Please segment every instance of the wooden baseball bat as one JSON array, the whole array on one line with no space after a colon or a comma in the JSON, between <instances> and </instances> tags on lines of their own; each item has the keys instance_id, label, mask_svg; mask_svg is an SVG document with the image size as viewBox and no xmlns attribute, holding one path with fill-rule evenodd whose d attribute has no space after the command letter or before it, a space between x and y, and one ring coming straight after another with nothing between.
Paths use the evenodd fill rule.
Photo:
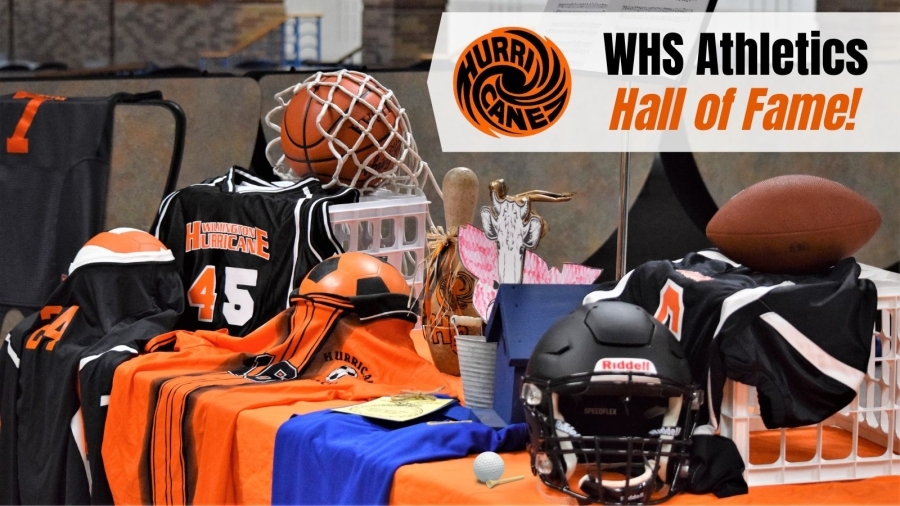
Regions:
<instances>
[{"instance_id":1,"label":"wooden baseball bat","mask_svg":"<svg viewBox=\"0 0 900 506\"><path fill-rule=\"evenodd\" d=\"M445 225L446 232L450 235L454 234L456 229L461 225L472 223L477 203L478 189L478 178L472 170L464 167L457 167L448 171L443 180L442 185Z\"/></svg>"},{"instance_id":2,"label":"wooden baseball bat","mask_svg":"<svg viewBox=\"0 0 900 506\"><path fill-rule=\"evenodd\" d=\"M433 360L438 369L444 373L456 375L460 374L457 355L453 346L455 336L450 325L450 318L456 312L463 312L457 301L458 294L454 294L452 286L460 282L462 287L474 288L474 281L468 273L464 272L458 258L454 237L458 232L459 225L471 222L474 217L479 181L472 170L458 166L448 171L443 180L442 187L444 207L445 227L443 237L435 236L429 247L433 248L426 264L425 290L428 295L423 303L423 322L424 336L428 340ZM468 312L474 312L474 308L469 304Z\"/></svg>"}]
</instances>

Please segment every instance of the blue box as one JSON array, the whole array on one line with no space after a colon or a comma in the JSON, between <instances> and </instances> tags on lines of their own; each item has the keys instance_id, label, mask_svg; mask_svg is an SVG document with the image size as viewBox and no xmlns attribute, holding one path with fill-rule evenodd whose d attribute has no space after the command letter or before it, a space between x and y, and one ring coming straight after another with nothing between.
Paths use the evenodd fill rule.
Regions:
<instances>
[{"instance_id":1,"label":"blue box","mask_svg":"<svg viewBox=\"0 0 900 506\"><path fill-rule=\"evenodd\" d=\"M487 342L498 342L495 376L493 410L480 410L479 418L488 425L501 427L507 424L524 422L523 408L519 397L525 368L536 344L542 336L557 320L578 308L587 294L598 289L600 285L520 284L500 284L486 328Z\"/></svg>"}]
</instances>

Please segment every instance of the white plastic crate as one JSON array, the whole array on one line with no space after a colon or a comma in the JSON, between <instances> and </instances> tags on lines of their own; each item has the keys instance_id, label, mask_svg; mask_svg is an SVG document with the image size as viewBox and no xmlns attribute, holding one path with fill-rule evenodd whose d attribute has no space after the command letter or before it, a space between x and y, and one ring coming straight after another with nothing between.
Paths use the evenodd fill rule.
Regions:
<instances>
[{"instance_id":1,"label":"white plastic crate","mask_svg":"<svg viewBox=\"0 0 900 506\"><path fill-rule=\"evenodd\" d=\"M873 338L870 362L858 396L840 412L814 426L793 429L767 430L762 421L754 387L730 381L726 384L721 416L721 433L734 440L744 460L745 468L744 476L749 486L846 480L900 474L900 358L900 275L864 265L861 277L872 279L878 290L878 314ZM765 439L757 437L755 443L762 445L778 445L778 456L773 462L751 464L751 457L754 453L750 433L766 430ZM877 340L881 346L881 356L877 358L875 350ZM815 440L814 448L809 444L811 435Z\"/></svg>"},{"instance_id":2,"label":"white plastic crate","mask_svg":"<svg viewBox=\"0 0 900 506\"><path fill-rule=\"evenodd\" d=\"M424 260L426 249L426 218L429 202L421 191L411 194L399 194L384 190L379 190L368 195L362 196L358 203L335 205L330 208L330 217L335 235L344 251L355 251L369 253L385 260L400 270L417 295L421 292L424 277L423 270L417 265Z\"/></svg>"}]
</instances>

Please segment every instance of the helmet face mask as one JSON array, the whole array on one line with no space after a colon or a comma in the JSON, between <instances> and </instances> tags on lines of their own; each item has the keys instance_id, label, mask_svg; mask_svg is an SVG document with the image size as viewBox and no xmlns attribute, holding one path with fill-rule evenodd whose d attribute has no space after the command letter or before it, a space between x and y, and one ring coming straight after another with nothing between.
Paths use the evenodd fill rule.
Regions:
<instances>
[{"instance_id":1,"label":"helmet face mask","mask_svg":"<svg viewBox=\"0 0 900 506\"><path fill-rule=\"evenodd\" d=\"M619 302L601 302L580 308L553 326L536 346L523 379L522 398L529 430L532 470L547 486L586 502L613 504L650 504L664 501L685 488L689 466L690 438L703 393L690 383L689 369L677 338L639 307Z\"/></svg>"}]
</instances>

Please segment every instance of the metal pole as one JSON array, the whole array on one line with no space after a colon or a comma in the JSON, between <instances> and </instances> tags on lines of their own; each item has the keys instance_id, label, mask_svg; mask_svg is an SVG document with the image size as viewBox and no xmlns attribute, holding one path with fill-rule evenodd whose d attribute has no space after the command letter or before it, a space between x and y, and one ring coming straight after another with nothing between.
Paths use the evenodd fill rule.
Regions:
<instances>
[{"instance_id":1,"label":"metal pole","mask_svg":"<svg viewBox=\"0 0 900 506\"><path fill-rule=\"evenodd\" d=\"M617 238L616 281L620 280L626 271L627 239L628 215L628 197L629 175L630 154L627 148L627 136L626 139L626 149L621 153L620 168L619 211L619 217Z\"/></svg>"},{"instance_id":2,"label":"metal pole","mask_svg":"<svg viewBox=\"0 0 900 506\"><path fill-rule=\"evenodd\" d=\"M301 18L297 17L293 18L294 40L294 66L298 68L301 64L301 45L300 40L301 32L300 28Z\"/></svg>"},{"instance_id":3,"label":"metal pole","mask_svg":"<svg viewBox=\"0 0 900 506\"><path fill-rule=\"evenodd\" d=\"M321 45L322 41L321 26L321 16L316 17L316 27L317 45L316 49L317 53L317 62L322 62L322 54Z\"/></svg>"},{"instance_id":4,"label":"metal pole","mask_svg":"<svg viewBox=\"0 0 900 506\"><path fill-rule=\"evenodd\" d=\"M620 160L619 210L617 238L616 274L615 277L616 281L620 280L626 272L627 241L628 219L628 199L630 159L629 142L629 130L623 130L623 149ZM630 81L626 89L626 93L630 93Z\"/></svg>"}]
</instances>

